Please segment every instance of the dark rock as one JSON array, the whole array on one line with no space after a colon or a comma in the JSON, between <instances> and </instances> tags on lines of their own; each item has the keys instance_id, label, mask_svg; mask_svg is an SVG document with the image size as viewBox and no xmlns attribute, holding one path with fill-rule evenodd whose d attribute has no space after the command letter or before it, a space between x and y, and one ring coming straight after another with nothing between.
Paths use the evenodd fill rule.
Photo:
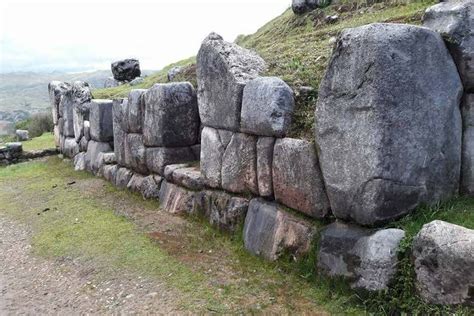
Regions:
<instances>
[{"instance_id":1,"label":"dark rock","mask_svg":"<svg viewBox=\"0 0 474 316\"><path fill-rule=\"evenodd\" d=\"M166 211L173 214L185 214L193 212L195 208L195 193L168 182L164 180L161 185L160 193L159 197L160 203L161 208Z\"/></svg>"},{"instance_id":2,"label":"dark rock","mask_svg":"<svg viewBox=\"0 0 474 316\"><path fill-rule=\"evenodd\" d=\"M106 79L104 83L104 88L109 88L116 87L120 85L120 82L112 77L110 77Z\"/></svg>"},{"instance_id":3,"label":"dark rock","mask_svg":"<svg viewBox=\"0 0 474 316\"><path fill-rule=\"evenodd\" d=\"M256 147L257 137L241 133L235 133L226 148L222 158L222 169L221 173L222 177L222 188L233 193L252 193L257 195L259 194L257 179L257 145Z\"/></svg>"},{"instance_id":4,"label":"dark rock","mask_svg":"<svg viewBox=\"0 0 474 316\"><path fill-rule=\"evenodd\" d=\"M292 118L294 107L293 91L284 81L276 77L260 77L247 83L244 89L241 118L241 128L242 132L263 136L267 136L284 137L289 130Z\"/></svg>"},{"instance_id":5,"label":"dark rock","mask_svg":"<svg viewBox=\"0 0 474 316\"><path fill-rule=\"evenodd\" d=\"M469 229L456 225L437 220L425 225L414 239L413 244L413 254L417 281L416 285L423 299L432 304L445 304L449 305L458 304L462 304L474 306L473 296L474 276L474 230Z\"/></svg>"},{"instance_id":6,"label":"dark rock","mask_svg":"<svg viewBox=\"0 0 474 316\"><path fill-rule=\"evenodd\" d=\"M257 143L257 176L258 182L259 195L265 197L269 197L273 196L273 181L272 176L273 154L274 150L275 138L269 137L259 137Z\"/></svg>"},{"instance_id":7,"label":"dark rock","mask_svg":"<svg viewBox=\"0 0 474 316\"><path fill-rule=\"evenodd\" d=\"M194 156L193 152L190 147L173 148L159 147L154 148L150 147L146 149L146 164L149 171L156 173L160 175L164 175L164 170L167 165L183 163L190 162L194 160Z\"/></svg>"},{"instance_id":8,"label":"dark rock","mask_svg":"<svg viewBox=\"0 0 474 316\"><path fill-rule=\"evenodd\" d=\"M276 140L274 148L273 163L273 186L275 198L277 201L289 207L302 212L312 217L319 218L325 217L329 212L330 209L328 200L326 195L321 172L319 168L317 155L313 144L306 141L288 138Z\"/></svg>"},{"instance_id":9,"label":"dark rock","mask_svg":"<svg viewBox=\"0 0 474 316\"><path fill-rule=\"evenodd\" d=\"M118 81L130 81L136 78L141 76L141 72L140 68L139 61L135 59L126 59L115 62L111 64L111 68L113 75L114 79Z\"/></svg>"},{"instance_id":10,"label":"dark rock","mask_svg":"<svg viewBox=\"0 0 474 316\"><path fill-rule=\"evenodd\" d=\"M312 225L308 222L284 211L278 204L266 201L260 198L257 198L250 201L244 227L244 240L245 248L253 254L263 257L268 260L273 261L285 254L290 254L296 258L306 254L310 251L314 232Z\"/></svg>"},{"instance_id":11,"label":"dark rock","mask_svg":"<svg viewBox=\"0 0 474 316\"><path fill-rule=\"evenodd\" d=\"M462 87L456 67L439 34L428 29L415 26L398 24L372 24L342 31L328 69L320 87L316 113L316 142L319 147L320 161L328 195L334 215L340 219L353 220L364 225L374 225L390 221L411 211L421 203L433 203L454 196L459 188L461 149L461 118L459 108Z\"/></svg>"},{"instance_id":12,"label":"dark rock","mask_svg":"<svg viewBox=\"0 0 474 316\"><path fill-rule=\"evenodd\" d=\"M319 271L330 276L344 277L350 280L352 287L364 289L370 291L376 291L386 289L395 275L398 261L397 254L400 242L404 238L405 234L404 230L394 229L387 229L375 231L359 227L336 222L326 227L321 234L318 257L318 265Z\"/></svg>"},{"instance_id":13,"label":"dark rock","mask_svg":"<svg viewBox=\"0 0 474 316\"><path fill-rule=\"evenodd\" d=\"M125 146L125 165L130 169L136 172L143 174L147 174L148 172L146 161L146 149L143 143L143 134L128 134L126 137L126 142L121 146Z\"/></svg>"},{"instance_id":14,"label":"dark rock","mask_svg":"<svg viewBox=\"0 0 474 316\"><path fill-rule=\"evenodd\" d=\"M143 179L141 191L143 198L148 199L158 199L159 197L160 190L161 184L163 179L160 176L156 175L149 175Z\"/></svg>"},{"instance_id":15,"label":"dark rock","mask_svg":"<svg viewBox=\"0 0 474 316\"><path fill-rule=\"evenodd\" d=\"M255 78L266 69L264 60L254 53L235 44L224 41L219 35L212 33L203 41L197 57L197 70L198 92L199 114L204 125L219 128L235 131L239 131L243 90L246 83Z\"/></svg>"},{"instance_id":16,"label":"dark rock","mask_svg":"<svg viewBox=\"0 0 474 316\"><path fill-rule=\"evenodd\" d=\"M339 20L339 16L337 15L333 15L329 16L326 16L325 18L325 22L328 24L333 24L337 22Z\"/></svg>"},{"instance_id":17,"label":"dark rock","mask_svg":"<svg viewBox=\"0 0 474 316\"><path fill-rule=\"evenodd\" d=\"M223 231L231 232L235 232L243 222L248 208L249 200L241 197L236 197L221 191L201 191L196 196L196 206L198 210L204 217L209 219L210 224Z\"/></svg>"},{"instance_id":18,"label":"dark rock","mask_svg":"<svg viewBox=\"0 0 474 316\"><path fill-rule=\"evenodd\" d=\"M113 141L113 101L109 100L98 100L96 99L91 101L90 106L90 133L91 139L100 142L108 142Z\"/></svg>"},{"instance_id":19,"label":"dark rock","mask_svg":"<svg viewBox=\"0 0 474 316\"><path fill-rule=\"evenodd\" d=\"M193 145L198 143L198 136L200 123L199 118L196 95L191 83L170 83L168 84L156 84L150 89L146 93L144 97L145 101L145 121L143 131L146 146L163 147L183 147Z\"/></svg>"}]
</instances>

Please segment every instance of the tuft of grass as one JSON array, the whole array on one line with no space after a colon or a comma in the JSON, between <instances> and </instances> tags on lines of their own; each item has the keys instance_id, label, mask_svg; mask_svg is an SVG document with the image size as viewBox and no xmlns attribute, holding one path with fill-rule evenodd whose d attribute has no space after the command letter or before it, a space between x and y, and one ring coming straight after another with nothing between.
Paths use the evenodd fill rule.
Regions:
<instances>
[{"instance_id":1,"label":"tuft of grass","mask_svg":"<svg viewBox=\"0 0 474 316\"><path fill-rule=\"evenodd\" d=\"M33 138L30 140L22 142L23 146L23 150L26 151L41 150L55 148L54 135L54 134L49 132L45 132L45 133L38 137Z\"/></svg>"}]
</instances>

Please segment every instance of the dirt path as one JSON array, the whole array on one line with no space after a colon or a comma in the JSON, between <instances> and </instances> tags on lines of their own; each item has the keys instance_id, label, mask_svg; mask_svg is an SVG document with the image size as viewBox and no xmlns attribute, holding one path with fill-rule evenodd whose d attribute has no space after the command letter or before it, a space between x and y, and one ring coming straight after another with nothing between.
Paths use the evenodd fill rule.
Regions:
<instances>
[{"instance_id":1,"label":"dirt path","mask_svg":"<svg viewBox=\"0 0 474 316\"><path fill-rule=\"evenodd\" d=\"M93 271L83 264L80 265L71 260L51 261L39 258L31 254L31 247L29 241L30 232L27 227L0 217L0 315L21 314L112 314L116 313L133 314L141 314L157 312L166 314L180 310L173 303L173 292L155 280L148 280L139 277L123 275L120 279L114 279L102 280L99 284L94 280Z\"/></svg>"}]
</instances>

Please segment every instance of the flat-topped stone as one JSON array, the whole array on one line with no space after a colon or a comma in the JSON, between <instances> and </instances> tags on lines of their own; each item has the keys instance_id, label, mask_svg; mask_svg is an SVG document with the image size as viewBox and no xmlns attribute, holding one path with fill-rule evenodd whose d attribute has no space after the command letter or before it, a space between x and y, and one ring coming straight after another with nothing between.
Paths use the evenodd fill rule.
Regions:
<instances>
[{"instance_id":1,"label":"flat-topped stone","mask_svg":"<svg viewBox=\"0 0 474 316\"><path fill-rule=\"evenodd\" d=\"M90 104L90 135L93 140L100 142L108 142L113 141L113 100L103 100L93 99Z\"/></svg>"}]
</instances>

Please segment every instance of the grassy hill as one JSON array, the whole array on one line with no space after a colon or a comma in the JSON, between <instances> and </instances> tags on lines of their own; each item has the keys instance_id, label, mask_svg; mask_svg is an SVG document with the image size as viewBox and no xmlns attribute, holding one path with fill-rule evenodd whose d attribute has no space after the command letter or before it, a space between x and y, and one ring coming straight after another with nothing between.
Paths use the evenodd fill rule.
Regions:
<instances>
[{"instance_id":1,"label":"grassy hill","mask_svg":"<svg viewBox=\"0 0 474 316\"><path fill-rule=\"evenodd\" d=\"M265 59L269 67L268 71L265 75L282 77L295 91L297 105L290 136L298 138L313 139L314 107L317 96L317 91L330 57L334 41L339 32L346 28L355 27L376 22L382 22L420 24L424 12L426 8L437 2L433 0L417 1L405 1L387 1L370 6L359 5L356 1L342 1L346 3L352 2L352 5L332 5L326 8L313 11L301 16L297 16L289 9L282 14L259 29L256 33L249 35L241 35L236 39L236 43L242 46L256 51ZM189 81L196 84L195 69L195 56L168 66L147 78L144 83L133 88L150 88L154 83L167 82L167 71L176 65L185 66L186 72L177 77L174 81ZM132 88L127 85L115 88L96 90L93 95L97 98L110 98L125 97ZM339 20L334 23L327 23L325 17L338 14ZM304 93L300 93L302 87L311 87Z\"/></svg>"}]
</instances>

